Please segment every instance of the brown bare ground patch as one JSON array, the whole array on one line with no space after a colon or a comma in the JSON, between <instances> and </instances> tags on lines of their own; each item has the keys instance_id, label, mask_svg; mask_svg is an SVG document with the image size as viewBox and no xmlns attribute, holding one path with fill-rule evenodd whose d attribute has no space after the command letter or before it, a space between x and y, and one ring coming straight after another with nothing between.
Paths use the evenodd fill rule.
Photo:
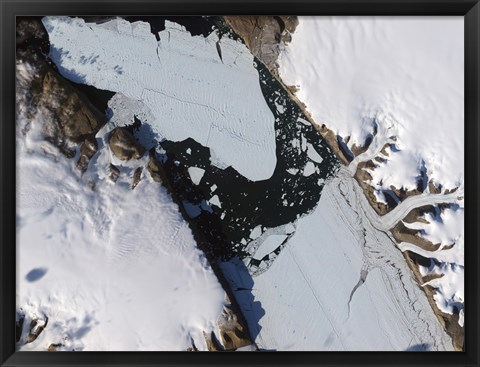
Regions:
<instances>
[{"instance_id":1,"label":"brown bare ground patch","mask_svg":"<svg viewBox=\"0 0 480 367\"><path fill-rule=\"evenodd\" d=\"M403 201L409 197L415 196L421 194L422 192L417 189L409 190L408 190L404 188L403 187L399 189L395 187L393 185L389 187L396 195L400 200L401 201Z\"/></svg>"},{"instance_id":2,"label":"brown bare ground patch","mask_svg":"<svg viewBox=\"0 0 480 367\"><path fill-rule=\"evenodd\" d=\"M253 344L247 331L244 326L240 321L236 313L231 304L229 304L224 307L220 320L218 322L223 345L226 350L234 350L246 346ZM229 301L228 296L226 301Z\"/></svg>"},{"instance_id":3,"label":"brown bare ground patch","mask_svg":"<svg viewBox=\"0 0 480 367\"><path fill-rule=\"evenodd\" d=\"M420 230L412 229L405 226L401 220L396 226L391 229L392 234L396 241L400 243L401 242L408 242L413 244L427 251L434 251L439 250L440 244L434 244L424 238L420 237L419 234Z\"/></svg>"},{"instance_id":4,"label":"brown bare ground patch","mask_svg":"<svg viewBox=\"0 0 480 367\"><path fill-rule=\"evenodd\" d=\"M375 210L378 215L384 215L391 211L398 205L396 200L392 197L390 193L384 193L387 204L377 202L373 187L366 182L373 180L371 174L364 169L374 170L376 167L375 163L371 160L368 161L359 162L357 166L357 170L354 177L362 188L364 193L373 209ZM422 193L419 189L408 190L404 188L399 189L393 186L390 186L391 193L393 193L398 201L402 202L409 197L421 194Z\"/></svg>"},{"instance_id":5,"label":"brown bare ground patch","mask_svg":"<svg viewBox=\"0 0 480 367\"><path fill-rule=\"evenodd\" d=\"M265 16L224 16L225 22L233 29L236 34L240 36L253 55L254 55L274 74L278 75L278 66L276 62L281 51L279 45L290 41L293 32L298 24L298 20L296 16Z\"/></svg>"},{"instance_id":6,"label":"brown bare ground patch","mask_svg":"<svg viewBox=\"0 0 480 367\"><path fill-rule=\"evenodd\" d=\"M442 185L440 184L436 185L431 178L428 183L428 185L430 193L439 194L441 193Z\"/></svg>"},{"instance_id":7,"label":"brown bare ground patch","mask_svg":"<svg viewBox=\"0 0 480 367\"><path fill-rule=\"evenodd\" d=\"M390 211L393 208L386 204L377 202L374 192L374 188L369 184L364 181L371 181L372 177L364 168L370 169L374 167L374 163L370 160L371 161L361 162L357 165L357 170L354 176L360 186L363 190L366 197L371 206L375 211L379 215L384 215ZM394 203L391 204L393 207Z\"/></svg>"},{"instance_id":8,"label":"brown bare ground patch","mask_svg":"<svg viewBox=\"0 0 480 367\"><path fill-rule=\"evenodd\" d=\"M425 205L427 206L422 206L415 208L409 212L403 220L405 222L410 223L419 222L427 224L430 223L422 217L425 213L433 213L435 210L433 206L431 205Z\"/></svg>"},{"instance_id":9,"label":"brown bare ground patch","mask_svg":"<svg viewBox=\"0 0 480 367\"><path fill-rule=\"evenodd\" d=\"M354 144L352 144L351 151L355 157L366 152L370 146L372 142L375 135L376 135L376 130L373 135L367 138L363 145L359 146L361 145L357 146L354 142Z\"/></svg>"},{"instance_id":10,"label":"brown bare ground patch","mask_svg":"<svg viewBox=\"0 0 480 367\"><path fill-rule=\"evenodd\" d=\"M223 347L222 346L212 331L210 335L204 332L204 336L207 346L208 351L213 351L217 352L219 351L223 351Z\"/></svg>"}]
</instances>

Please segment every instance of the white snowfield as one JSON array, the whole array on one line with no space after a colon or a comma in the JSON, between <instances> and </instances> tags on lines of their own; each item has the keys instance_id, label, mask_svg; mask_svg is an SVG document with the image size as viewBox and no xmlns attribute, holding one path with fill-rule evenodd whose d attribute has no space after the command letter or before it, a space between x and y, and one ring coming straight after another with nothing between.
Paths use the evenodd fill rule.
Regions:
<instances>
[{"instance_id":1,"label":"white snowfield","mask_svg":"<svg viewBox=\"0 0 480 367\"><path fill-rule=\"evenodd\" d=\"M337 177L325 184L318 206L312 213L301 218L296 223L296 232L268 270L253 278L253 284L248 283L247 269L234 261L222 264L227 276L238 289L252 289L253 300L246 295L251 291L238 290L237 295L256 338L255 342L259 348L283 351L305 350L346 351L363 350L390 351L419 350L453 350L450 337L445 333L433 312L423 291L419 288L395 243L384 227L376 228L378 216L371 207L360 188L346 167L342 167Z\"/></svg>"},{"instance_id":2,"label":"white snowfield","mask_svg":"<svg viewBox=\"0 0 480 367\"><path fill-rule=\"evenodd\" d=\"M201 168L195 167L189 167L188 170L189 175L192 181L195 185L198 185L201 181L205 172L205 170Z\"/></svg>"},{"instance_id":3,"label":"white snowfield","mask_svg":"<svg viewBox=\"0 0 480 367\"><path fill-rule=\"evenodd\" d=\"M428 240L434 244L440 244L439 248L433 252L424 250L410 243L401 243L400 247L402 251L409 250L427 258L435 259L436 265L432 259L429 267L424 267L420 266L420 271L424 277L429 274L441 275L441 277L432 280L425 283L437 289L434 298L437 305L442 312L452 314L454 306L460 309L460 314L459 323L462 327L464 323L464 311L462 307L464 300L464 211L463 201L457 205L448 208L442 213L438 213L434 216L430 214L424 215L424 218L428 223L417 222L413 224L404 223L407 227L421 230L421 236Z\"/></svg>"},{"instance_id":4,"label":"white snowfield","mask_svg":"<svg viewBox=\"0 0 480 367\"><path fill-rule=\"evenodd\" d=\"M413 244L404 242L399 244L399 248L403 251L409 250L422 256L431 259L431 264L429 268L420 267L421 275L436 274L442 276L427 283L436 289L435 300L437 305L442 312L452 314L455 307L460 310L459 325L464 326L464 311L462 305L464 301L464 188L462 183L458 189L451 193L435 194L430 193L428 188L421 194L409 197L399 204L395 209L381 217L371 217L371 223L377 228L387 230L391 229L413 209L426 205L436 205L437 211L435 216L428 214L423 217L429 223L416 222L412 224L403 222L406 227L421 230L420 235L432 243L441 245L436 251L427 251ZM378 155L388 135L381 124L379 130L368 150L354 159L347 168L351 175L355 173L358 162L372 159ZM452 206L446 209L443 214L439 212L438 204L448 204Z\"/></svg>"},{"instance_id":5,"label":"white snowfield","mask_svg":"<svg viewBox=\"0 0 480 367\"><path fill-rule=\"evenodd\" d=\"M342 137L350 136L349 147L353 145L362 146L368 135L373 132L372 119L376 118L378 123L392 126L391 134L398 136L396 146L400 151L391 155L386 164L381 164L374 173L374 182L383 182L381 186L388 189L390 185L408 188L416 187L416 173L424 160L429 178L449 189L460 186L464 178L464 26L463 17L391 17L385 16L337 17L299 17L299 23L291 41L279 57L280 77L288 85L298 85L300 89L297 95L311 113L314 120L319 124L324 124Z\"/></svg>"},{"instance_id":6,"label":"white snowfield","mask_svg":"<svg viewBox=\"0 0 480 367\"><path fill-rule=\"evenodd\" d=\"M92 177L76 178L70 163L21 150L26 166L19 169L19 180L30 183L19 194L19 238L43 238L19 249L19 255L26 259L19 272L19 298L28 312L58 311L58 324L50 320L47 332L59 337L78 326L80 332L68 334L70 346L84 350L113 349L151 350L186 349L193 339L198 347L206 349L201 331L213 330L225 296L209 267L197 261L203 258L167 193L144 178L133 192L127 180L111 185L102 169L111 158L104 151L93 164L96 172ZM259 257L271 253L285 239L292 236L267 271L258 271L253 284L242 284L241 268L226 263L227 273L240 288L251 289L257 303L253 308L242 295L251 291L237 291L259 348L283 350L451 350L452 346L388 231L416 205L458 202L461 190L451 195L422 195L407 200L382 219L376 215L352 176L357 160L340 170L338 176L326 184L317 208L291 225L281 231L268 230L278 236L267 241L260 228L252 230L252 255ZM449 189L463 184L463 21L459 18L311 18L302 18L290 44L280 60L280 73L286 84L300 84L299 98L307 105L317 123L324 123L342 136L352 136L348 144L363 145L375 119L382 132L362 158L372 154L391 133L398 138L387 160L374 174L376 188L415 186L419 167L425 164L428 176ZM158 43L146 23L117 20L98 25L66 17L45 17L44 21L52 45L51 56L64 76L75 81L118 92L111 101L112 125L128 125L136 113L152 127L156 139L182 140L191 137L211 150L213 163L221 168L230 165L251 181L269 178L276 165L274 119L264 100L250 53L241 43L215 36L193 37L179 26L168 21ZM463 294L463 265L456 262L463 253L463 241L448 227L439 227L425 227L425 236L442 242L444 247L456 242L452 249L438 251L440 267L421 269L422 273L443 271L447 275L435 281L439 289L438 300L448 312ZM461 232L463 210L455 208L454 220L444 220ZM59 194L51 187L50 165L54 165ZM25 276L33 270L41 278L30 283ZM191 170L191 180L201 182L201 171ZM96 181L95 191L91 191L82 180ZM71 282L62 289L56 280L63 277ZM221 207L221 200L214 194L209 203ZM309 158L318 160L315 150L308 147ZM121 170L131 175L134 167L123 165ZM87 290L95 289L95 297L85 297ZM46 230L54 234L51 240L42 236ZM302 174L311 175L311 167L305 167ZM41 187L45 196L32 193ZM57 297L64 292L69 295L64 300ZM38 342L25 346L39 349ZM97 276L97 269L105 269L104 274ZM45 241L47 250L37 245ZM81 338L88 331L88 342ZM158 318L159 327L151 327ZM109 290L116 286L121 293Z\"/></svg>"},{"instance_id":7,"label":"white snowfield","mask_svg":"<svg viewBox=\"0 0 480 367\"><path fill-rule=\"evenodd\" d=\"M200 349L207 350L203 332L214 331L218 337L217 321L225 301L225 293L201 251L197 247L188 224L184 221L166 189L152 180L145 168L142 174L142 179L135 189L131 189L133 166L146 163L147 158L120 166L122 173L116 184L107 179L109 162L122 163L113 159L106 143L108 127L98 133L100 151L90 163L89 169L81 178L73 160L68 160L36 134L43 120L50 118L39 113L34 115L29 133L24 137L20 131L29 120L25 114L29 108L22 97L17 102L20 111L17 123L17 307L23 309L27 316L23 331L24 342L31 317L48 317L48 325L36 340L29 344L18 343L21 350L45 351L50 344L63 343L61 350L112 351L131 350L142 351L185 350L194 343ZM22 63L18 66L19 84L26 82L35 71ZM90 189L89 180L95 184L94 190Z\"/></svg>"},{"instance_id":8,"label":"white snowfield","mask_svg":"<svg viewBox=\"0 0 480 367\"><path fill-rule=\"evenodd\" d=\"M139 109L152 117L148 122L160 139L180 141L190 137L211 149L213 164L221 168L231 166L244 176L253 181L271 178L276 164L274 118L261 92L258 74L253 65L253 56L243 44L224 37L220 41L215 31L207 37L193 36L180 25L166 21L166 29L159 33L160 41L151 33L149 24L144 22L131 23L120 18L102 24L88 23L79 18L57 17L44 17L43 22L48 32L51 45L51 56L63 76L73 81L120 93L138 102ZM129 124L134 116L130 117L119 124Z\"/></svg>"},{"instance_id":9,"label":"white snowfield","mask_svg":"<svg viewBox=\"0 0 480 367\"><path fill-rule=\"evenodd\" d=\"M422 195L409 198L392 212L381 218L369 218L377 228L389 230L414 208L423 205L449 203L458 205L460 209L447 209L441 217L428 218L430 225L419 225L425 232L423 236L434 243L441 243L440 250L429 252L408 243L398 244L402 251L409 250L436 261L440 264L420 271L444 275L428 283L436 288L435 300L441 311L452 314L454 305L460 309L463 301L464 247L463 241L464 223L463 197L464 173L464 25L463 17L301 17L291 43L286 47L279 60L281 77L286 84L301 87L297 95L306 105L316 123L323 124L344 138L349 137L348 147L361 146L373 131L375 122L378 132L368 150L354 159L348 168L352 175L356 171L358 163L379 157L386 159L384 163L375 162L377 168L367 171L374 177L369 183L374 187L377 201L386 202L382 190L389 190L391 185L399 188L414 189L422 168L426 169L427 178L443 186L441 195L430 194L428 187ZM446 195L444 190L458 188L455 193ZM380 152L388 142L387 156ZM463 325L463 308L458 322Z\"/></svg>"}]
</instances>

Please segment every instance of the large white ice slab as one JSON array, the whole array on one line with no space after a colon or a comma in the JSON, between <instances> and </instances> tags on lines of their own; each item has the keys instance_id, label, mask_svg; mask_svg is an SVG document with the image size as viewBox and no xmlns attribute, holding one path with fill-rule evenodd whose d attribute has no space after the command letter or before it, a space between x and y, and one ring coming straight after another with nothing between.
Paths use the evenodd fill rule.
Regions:
<instances>
[{"instance_id":1,"label":"large white ice slab","mask_svg":"<svg viewBox=\"0 0 480 367\"><path fill-rule=\"evenodd\" d=\"M131 99L140 101L143 107L153 118L148 122L161 139L180 141L190 137L211 149L213 164L221 168L231 166L250 180L263 180L272 176L276 163L274 118L261 92L258 73L253 65L253 56L243 44L225 37L220 40L215 32L206 37L192 36L181 26L166 20L166 29L158 33L161 41L157 42L147 23L139 22L131 23L122 19L113 20L100 25L77 18L59 17L44 17L43 22L48 32L51 46L51 56L63 76L77 82L120 93ZM132 116L122 124L131 123ZM221 50L221 58L217 50L217 43Z\"/></svg>"}]
</instances>

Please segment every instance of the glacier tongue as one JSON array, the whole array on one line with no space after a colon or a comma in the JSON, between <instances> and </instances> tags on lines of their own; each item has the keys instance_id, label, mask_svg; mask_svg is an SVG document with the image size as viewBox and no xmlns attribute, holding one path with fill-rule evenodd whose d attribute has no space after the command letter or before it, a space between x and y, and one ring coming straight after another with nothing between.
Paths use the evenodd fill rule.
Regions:
<instances>
[{"instance_id":1,"label":"glacier tongue","mask_svg":"<svg viewBox=\"0 0 480 367\"><path fill-rule=\"evenodd\" d=\"M370 206L357 183L345 167L339 171L338 176L327 182L317 207L313 212L299 219L296 224L296 231L280 254L267 271L258 273L251 282L246 275L247 269L241 262L234 260L221 264L227 277L237 290L237 296L248 319L250 328L256 336L256 343L261 348L285 351L304 350L375 350L379 351L426 350L452 350L451 340L438 322L423 291L418 287L405 261L381 220ZM252 298L244 297L246 288L252 289Z\"/></svg>"},{"instance_id":2,"label":"glacier tongue","mask_svg":"<svg viewBox=\"0 0 480 367\"><path fill-rule=\"evenodd\" d=\"M141 102L149 116L154 116L149 123L160 139L180 141L190 137L212 150L212 163L220 168L231 166L244 176L253 181L268 179L272 175L276 165L274 118L261 92L258 73L253 66L253 56L241 42L224 37L219 40L217 33L211 33L208 37L192 36L182 27L166 20L166 30L159 32L160 42L149 30L148 24L141 22L131 23L122 19L113 20L100 25L88 23L79 18L59 17L44 17L43 22L48 32L51 45L51 57L64 77L76 82L91 85L97 88L121 93L127 97ZM221 49L221 59L217 49L217 41Z\"/></svg>"}]
</instances>

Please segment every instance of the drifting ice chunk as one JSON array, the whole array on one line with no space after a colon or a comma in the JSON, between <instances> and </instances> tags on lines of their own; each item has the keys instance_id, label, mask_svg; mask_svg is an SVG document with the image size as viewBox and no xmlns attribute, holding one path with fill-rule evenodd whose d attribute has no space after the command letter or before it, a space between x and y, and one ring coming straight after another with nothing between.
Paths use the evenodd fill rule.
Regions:
<instances>
[{"instance_id":1,"label":"drifting ice chunk","mask_svg":"<svg viewBox=\"0 0 480 367\"><path fill-rule=\"evenodd\" d=\"M218 195L214 195L208 202L213 205L215 205L220 208L222 207Z\"/></svg>"},{"instance_id":2,"label":"drifting ice chunk","mask_svg":"<svg viewBox=\"0 0 480 367\"><path fill-rule=\"evenodd\" d=\"M309 160L305 166L303 173L303 175L307 177L314 173L315 173L315 165L311 162Z\"/></svg>"},{"instance_id":3,"label":"drifting ice chunk","mask_svg":"<svg viewBox=\"0 0 480 367\"><path fill-rule=\"evenodd\" d=\"M250 236L251 239L255 239L259 237L262 233L262 226L260 225L258 225L251 231Z\"/></svg>"},{"instance_id":4,"label":"drifting ice chunk","mask_svg":"<svg viewBox=\"0 0 480 367\"><path fill-rule=\"evenodd\" d=\"M205 172L205 170L201 168L195 167L189 167L188 170L188 172L192 181L195 185L199 185L200 182Z\"/></svg>"},{"instance_id":5,"label":"drifting ice chunk","mask_svg":"<svg viewBox=\"0 0 480 367\"><path fill-rule=\"evenodd\" d=\"M313 146L309 143L307 143L307 154L309 158L310 159L315 162L318 163L322 163L323 159L318 153Z\"/></svg>"}]
</instances>

